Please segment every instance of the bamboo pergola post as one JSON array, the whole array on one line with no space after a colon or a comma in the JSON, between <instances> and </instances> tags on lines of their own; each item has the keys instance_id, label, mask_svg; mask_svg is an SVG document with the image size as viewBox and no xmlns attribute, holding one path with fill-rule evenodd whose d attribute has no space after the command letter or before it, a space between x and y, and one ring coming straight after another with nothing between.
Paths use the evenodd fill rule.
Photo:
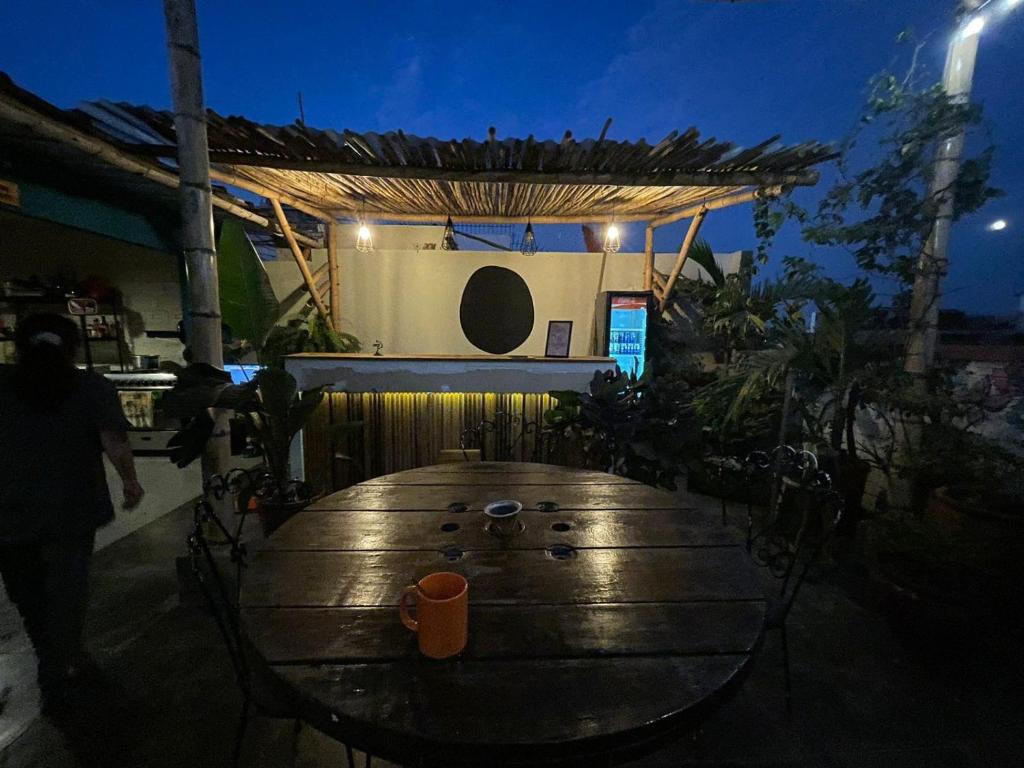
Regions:
<instances>
[{"instance_id":1,"label":"bamboo pergola post","mask_svg":"<svg viewBox=\"0 0 1024 768\"><path fill-rule=\"evenodd\" d=\"M650 226L657 228L694 216L701 210L710 211L746 203L761 199L781 196L788 188L783 185L774 185L754 189L709 199L697 205L686 207L652 220L649 222Z\"/></svg>"},{"instance_id":2,"label":"bamboo pergola post","mask_svg":"<svg viewBox=\"0 0 1024 768\"><path fill-rule=\"evenodd\" d=\"M307 288L318 311L330 328L335 329L328 311L324 303L303 253L296 241L280 203L276 198L269 198L278 222L301 273Z\"/></svg>"},{"instance_id":3,"label":"bamboo pergola post","mask_svg":"<svg viewBox=\"0 0 1024 768\"><path fill-rule=\"evenodd\" d=\"M338 223L332 220L328 223L327 246L327 262L329 277L329 303L331 322L335 330L341 330L341 290L339 256L339 242L340 236Z\"/></svg>"},{"instance_id":4,"label":"bamboo pergola post","mask_svg":"<svg viewBox=\"0 0 1024 768\"><path fill-rule=\"evenodd\" d=\"M692 220L689 227L672 270L666 280L659 304L659 309L663 312L674 289L677 280L685 264L690 249L708 212L708 207L701 207Z\"/></svg>"},{"instance_id":5,"label":"bamboo pergola post","mask_svg":"<svg viewBox=\"0 0 1024 768\"><path fill-rule=\"evenodd\" d=\"M193 361L223 368L223 354L218 279L213 220L213 198L209 174L208 143L195 0L164 0L164 5L174 118L178 149L182 230L182 243L185 259L189 303L188 312ZM202 457L203 483L212 476L227 473L230 457L230 449L227 413L215 411L215 425Z\"/></svg>"},{"instance_id":6,"label":"bamboo pergola post","mask_svg":"<svg viewBox=\"0 0 1024 768\"><path fill-rule=\"evenodd\" d=\"M643 290L652 290L654 265L654 246L653 242L654 228L652 225L648 224L645 231L644 269Z\"/></svg>"}]
</instances>

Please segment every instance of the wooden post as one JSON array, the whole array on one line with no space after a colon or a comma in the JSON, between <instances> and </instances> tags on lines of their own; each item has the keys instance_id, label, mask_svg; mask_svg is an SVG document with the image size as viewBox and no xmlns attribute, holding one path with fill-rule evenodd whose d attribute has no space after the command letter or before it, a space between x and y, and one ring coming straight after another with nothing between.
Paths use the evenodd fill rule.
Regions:
<instances>
[{"instance_id":1,"label":"wooden post","mask_svg":"<svg viewBox=\"0 0 1024 768\"><path fill-rule=\"evenodd\" d=\"M188 314L190 322L189 334L193 361L223 368L223 354L218 279L210 182L207 134L195 0L164 0L164 8L180 180L182 243L185 260L189 303ZM227 413L215 412L215 426L201 459L204 483L210 476L225 474L231 461Z\"/></svg>"},{"instance_id":2,"label":"wooden post","mask_svg":"<svg viewBox=\"0 0 1024 768\"><path fill-rule=\"evenodd\" d=\"M672 271L666 280L664 289L659 304L659 309L663 312L672 293L679 275L684 267L690 249L708 212L707 207L702 207L696 214L692 220L681 247Z\"/></svg>"},{"instance_id":3,"label":"wooden post","mask_svg":"<svg viewBox=\"0 0 1024 768\"><path fill-rule=\"evenodd\" d=\"M327 323L329 327L334 328L330 315L317 288L310 269L300 248L295 239L280 203L276 198L270 198L279 226L284 234L294 258L300 270L307 288L318 311Z\"/></svg>"},{"instance_id":4,"label":"wooden post","mask_svg":"<svg viewBox=\"0 0 1024 768\"><path fill-rule=\"evenodd\" d=\"M338 258L340 231L339 224L333 220L328 223L327 250L327 263L329 275L329 301L331 321L335 330L341 330L341 292L340 269Z\"/></svg>"},{"instance_id":5,"label":"wooden post","mask_svg":"<svg viewBox=\"0 0 1024 768\"><path fill-rule=\"evenodd\" d=\"M654 247L653 243L654 227L648 223L645 232L645 246L644 275L643 286L644 290L652 290L654 265Z\"/></svg>"},{"instance_id":6,"label":"wooden post","mask_svg":"<svg viewBox=\"0 0 1024 768\"><path fill-rule=\"evenodd\" d=\"M663 294L665 289L664 279L658 272L654 272L652 276L652 289L660 299L661 294Z\"/></svg>"}]
</instances>

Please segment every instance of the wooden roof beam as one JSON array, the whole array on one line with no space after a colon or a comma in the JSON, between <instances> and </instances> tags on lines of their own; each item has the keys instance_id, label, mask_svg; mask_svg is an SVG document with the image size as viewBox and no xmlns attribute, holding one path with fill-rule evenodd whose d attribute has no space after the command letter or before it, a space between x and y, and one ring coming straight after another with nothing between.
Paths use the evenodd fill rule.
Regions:
<instances>
[{"instance_id":1,"label":"wooden roof beam","mask_svg":"<svg viewBox=\"0 0 1024 768\"><path fill-rule=\"evenodd\" d=\"M730 194L691 206L676 211L651 220L649 225L654 228L667 225L688 218L695 217L700 210L714 210L750 202L755 200L781 196L787 192L787 185L772 185Z\"/></svg>"},{"instance_id":2,"label":"wooden roof beam","mask_svg":"<svg viewBox=\"0 0 1024 768\"><path fill-rule=\"evenodd\" d=\"M274 198L270 198L278 223L283 232L309 292L318 311L331 329L336 330L333 325L331 317L324 303L314 277L296 240L279 201Z\"/></svg>"},{"instance_id":3,"label":"wooden roof beam","mask_svg":"<svg viewBox=\"0 0 1024 768\"><path fill-rule=\"evenodd\" d=\"M443 213L412 214L370 210L362 211L346 209L337 209L332 212L335 217L356 219L362 217L372 221L410 223L435 223L444 224L450 214L454 223L523 224L530 222L534 224L576 224L599 223L625 223L650 220L650 213L621 215L599 214L555 216L508 216L486 215L462 215Z\"/></svg>"},{"instance_id":4,"label":"wooden roof beam","mask_svg":"<svg viewBox=\"0 0 1024 768\"><path fill-rule=\"evenodd\" d=\"M334 221L334 217L329 213L304 201L284 193L278 190L221 168L210 167L210 176L218 181L265 197L269 199L273 198L297 210L319 219L327 223Z\"/></svg>"},{"instance_id":5,"label":"wooden roof beam","mask_svg":"<svg viewBox=\"0 0 1024 768\"><path fill-rule=\"evenodd\" d=\"M670 274L666 279L664 287L659 300L659 311L664 312L677 280L687 260L689 252L709 211L709 207L703 206L697 212L692 219L689 227L678 254L677 259Z\"/></svg>"},{"instance_id":6,"label":"wooden roof beam","mask_svg":"<svg viewBox=\"0 0 1024 768\"><path fill-rule=\"evenodd\" d=\"M429 167L376 165L249 155L210 149L210 162L235 168L258 167L314 173L326 173L356 177L410 179L456 182L495 182L515 184L545 184L616 186L646 186L655 187L688 186L734 187L783 185L792 186L809 186L818 183L821 174L812 169L789 172L765 171L667 171L645 174L578 172L580 173L528 171L505 169L483 170L461 170Z\"/></svg>"}]
</instances>

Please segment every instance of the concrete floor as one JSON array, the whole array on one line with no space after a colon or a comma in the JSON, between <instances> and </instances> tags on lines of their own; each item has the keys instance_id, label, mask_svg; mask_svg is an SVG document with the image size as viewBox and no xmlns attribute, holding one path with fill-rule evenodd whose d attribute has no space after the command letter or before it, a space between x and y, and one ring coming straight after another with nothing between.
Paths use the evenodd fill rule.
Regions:
<instances>
[{"instance_id":1,"label":"concrete floor","mask_svg":"<svg viewBox=\"0 0 1024 768\"><path fill-rule=\"evenodd\" d=\"M1011 642L988 637L958 657L910 650L895 641L884 619L850 601L841 590L828 584L808 585L789 620L793 668L794 714L786 717L777 636L769 635L760 659L742 689L705 724L700 754L684 743L634 764L645 768L677 766L780 766L921 768L1024 766L1024 656ZM88 646L101 672L92 699L81 704L81 723L60 727L37 717L0 755L0 768L29 768L227 765L239 701L226 656L212 622L199 609L179 604L174 558L183 553L190 512L185 508L161 518L96 554L93 598L87 631ZM289 724L264 719L251 729L242 763L247 766L291 766L292 735ZM341 746L307 728L300 733L295 766L343 766ZM31 674L0 682L23 715L32 704ZM20 633L8 631L0 652L32 657ZM0 611L4 630L18 617ZM0 734L12 710L0 715Z\"/></svg>"}]
</instances>

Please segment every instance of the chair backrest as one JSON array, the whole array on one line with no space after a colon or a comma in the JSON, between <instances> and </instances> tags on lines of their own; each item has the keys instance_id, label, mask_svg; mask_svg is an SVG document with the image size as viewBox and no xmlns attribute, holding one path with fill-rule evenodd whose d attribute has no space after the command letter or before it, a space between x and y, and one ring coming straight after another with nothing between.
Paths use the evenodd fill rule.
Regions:
<instances>
[{"instance_id":1,"label":"chair backrest","mask_svg":"<svg viewBox=\"0 0 1024 768\"><path fill-rule=\"evenodd\" d=\"M811 452L781 445L770 451L756 451L748 456L744 463L744 474L752 488L761 482L766 486L768 503L763 509L760 522L755 521L755 506L752 497L748 495L747 549L756 563L764 567L781 582L777 608L770 620L784 622L805 580L819 560L841 519L843 508L842 496L833 489L830 476L819 469L817 457Z\"/></svg>"},{"instance_id":2,"label":"chair backrest","mask_svg":"<svg viewBox=\"0 0 1024 768\"><path fill-rule=\"evenodd\" d=\"M251 698L252 688L250 671L246 658L240 629L239 602L242 574L247 565L247 550L241 539L249 499L256 494L258 475L234 470L224 477L214 476L204 484L204 496L197 501L194 507L193 526L187 541L193 575L218 628L227 649L239 687L247 698ZM216 502L230 498L233 505L240 507L238 526L233 535L215 511L211 498ZM233 579L229 582L222 569L222 562L214 555L213 546L225 546L234 570ZM210 531L216 531L216 545L211 544Z\"/></svg>"}]
</instances>

